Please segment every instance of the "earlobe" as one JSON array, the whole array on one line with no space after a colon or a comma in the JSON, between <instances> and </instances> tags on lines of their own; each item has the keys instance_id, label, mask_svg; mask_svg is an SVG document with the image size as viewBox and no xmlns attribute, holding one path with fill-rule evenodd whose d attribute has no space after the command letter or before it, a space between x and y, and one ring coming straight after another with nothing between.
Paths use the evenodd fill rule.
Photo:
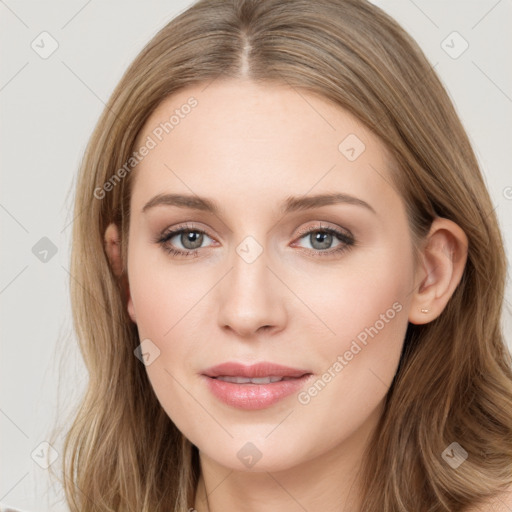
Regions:
<instances>
[{"instance_id":1,"label":"earlobe","mask_svg":"<svg viewBox=\"0 0 512 512\"><path fill-rule=\"evenodd\" d=\"M136 318L133 303L130 292L128 281L126 277L123 273L123 265L121 253L121 242L119 230L116 224L110 223L105 232L104 240L105 248L110 265L115 276L121 280L125 295L127 304L127 309L131 319L135 324Z\"/></svg>"},{"instance_id":2,"label":"earlobe","mask_svg":"<svg viewBox=\"0 0 512 512\"><path fill-rule=\"evenodd\" d=\"M468 241L464 231L454 222L444 218L436 218L433 222L421 254L421 263L416 270L416 287L411 304L409 314L409 321L414 324L425 324L437 318L442 312L461 280L467 259Z\"/></svg>"}]
</instances>

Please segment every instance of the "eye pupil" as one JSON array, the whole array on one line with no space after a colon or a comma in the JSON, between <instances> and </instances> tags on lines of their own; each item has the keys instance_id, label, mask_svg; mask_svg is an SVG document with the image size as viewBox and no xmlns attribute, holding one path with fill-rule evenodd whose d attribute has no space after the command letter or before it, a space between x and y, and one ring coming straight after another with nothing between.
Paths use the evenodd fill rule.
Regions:
<instances>
[{"instance_id":1,"label":"eye pupil","mask_svg":"<svg viewBox=\"0 0 512 512\"><path fill-rule=\"evenodd\" d=\"M329 248L332 242L332 234L327 232L316 232L316 234L312 234L311 237L311 246L317 249L324 249ZM320 246L315 247L316 242L320 242Z\"/></svg>"}]
</instances>

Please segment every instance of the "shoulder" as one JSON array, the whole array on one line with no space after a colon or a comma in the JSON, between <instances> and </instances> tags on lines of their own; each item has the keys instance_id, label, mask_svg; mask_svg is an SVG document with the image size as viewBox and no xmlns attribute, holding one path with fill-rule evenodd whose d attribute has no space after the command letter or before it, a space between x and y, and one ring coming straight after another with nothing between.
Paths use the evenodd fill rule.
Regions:
<instances>
[{"instance_id":1,"label":"shoulder","mask_svg":"<svg viewBox=\"0 0 512 512\"><path fill-rule=\"evenodd\" d=\"M0 503L0 512L28 512L28 511L17 508L12 507L4 504Z\"/></svg>"},{"instance_id":2,"label":"shoulder","mask_svg":"<svg viewBox=\"0 0 512 512\"><path fill-rule=\"evenodd\" d=\"M478 505L474 505L463 512L508 512L512 511L512 484L508 489L499 493L483 502Z\"/></svg>"}]
</instances>

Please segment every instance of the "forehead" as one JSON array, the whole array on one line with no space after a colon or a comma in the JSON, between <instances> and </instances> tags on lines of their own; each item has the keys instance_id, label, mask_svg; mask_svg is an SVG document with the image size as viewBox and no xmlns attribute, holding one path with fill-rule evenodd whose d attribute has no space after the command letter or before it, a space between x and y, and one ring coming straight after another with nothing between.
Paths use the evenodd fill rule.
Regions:
<instances>
[{"instance_id":1,"label":"forehead","mask_svg":"<svg viewBox=\"0 0 512 512\"><path fill-rule=\"evenodd\" d=\"M147 121L136 142L136 148L152 147L135 167L132 202L139 206L152 195L164 192L178 192L217 198L221 204L237 201L246 208L259 206L262 198L269 202L278 202L287 196L341 191L359 196L366 201L380 203L401 200L393 188L389 168L391 158L382 142L351 114L318 95L281 84L261 84L239 80L216 81L187 88L163 100Z\"/></svg>"}]
</instances>

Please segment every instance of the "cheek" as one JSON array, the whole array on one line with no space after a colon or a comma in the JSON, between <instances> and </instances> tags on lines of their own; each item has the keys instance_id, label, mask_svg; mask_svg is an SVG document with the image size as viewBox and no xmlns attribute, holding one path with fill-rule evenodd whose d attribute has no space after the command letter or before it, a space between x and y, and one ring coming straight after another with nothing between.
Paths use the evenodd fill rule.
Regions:
<instances>
[{"instance_id":1,"label":"cheek","mask_svg":"<svg viewBox=\"0 0 512 512\"><path fill-rule=\"evenodd\" d=\"M408 323L408 314L411 288L412 261L406 248L398 243L368 255L364 258L355 258L344 268L318 280L313 292L308 295L308 305L322 321L323 334L310 349L313 358L318 362L317 370L320 375L297 399L313 417L317 417L320 423L329 422L334 418L343 422L348 429L370 413L385 396L396 372ZM318 330L319 321L312 321L310 326L304 326L304 332ZM298 293L307 294L305 288Z\"/></svg>"},{"instance_id":2,"label":"cheek","mask_svg":"<svg viewBox=\"0 0 512 512\"><path fill-rule=\"evenodd\" d=\"M332 357L333 351L337 353L349 350L353 340L357 339L363 343L372 337L395 339L394 330L402 331L407 322L405 314L411 291L412 260L408 258L406 250L401 250L400 246L390 246L378 251L368 252L363 258L356 254L333 271L319 272L306 281L298 279L294 289L299 297L303 297L312 315L303 316L311 321L305 332L322 333L321 339L326 341L315 346L315 351Z\"/></svg>"},{"instance_id":3,"label":"cheek","mask_svg":"<svg viewBox=\"0 0 512 512\"><path fill-rule=\"evenodd\" d=\"M322 367L321 374L298 398L309 414L323 424L344 424L347 430L357 429L358 423L368 416L385 396L396 372L408 323L408 311L411 298L411 279L413 264L411 252L406 243L396 240L377 251L366 253L364 258L355 258L342 270L333 274L322 282L324 294L316 293L311 307L316 309L332 332L314 349L321 355ZM336 430L330 429L326 436L337 436Z\"/></svg>"},{"instance_id":4,"label":"cheek","mask_svg":"<svg viewBox=\"0 0 512 512\"><path fill-rule=\"evenodd\" d=\"M187 393L188 383L184 376L189 376L192 372L191 362L194 361L194 354L201 353L191 335L195 330L190 324L190 318L187 314L198 300L195 294L191 297L191 291L183 293L177 291L182 284L175 274L166 277L156 273L154 269L144 274L140 280L135 280L133 288L134 303L136 308L138 333L141 340L151 340L149 345L155 355L145 369L154 392L159 402L167 414L181 431L189 432L190 428L187 411L194 407L191 395ZM165 283L173 282L172 287ZM174 276L176 280L170 280Z\"/></svg>"},{"instance_id":5,"label":"cheek","mask_svg":"<svg viewBox=\"0 0 512 512\"><path fill-rule=\"evenodd\" d=\"M183 329L183 325L189 325L191 319L197 308L201 308L201 300L213 286L215 281L209 282L206 274L200 275L195 271L166 262L164 257L135 247L129 258L129 271L130 293L134 306L140 337L154 338L155 342L165 344L167 340L172 339L176 330ZM192 316L188 314L194 309Z\"/></svg>"},{"instance_id":6,"label":"cheek","mask_svg":"<svg viewBox=\"0 0 512 512\"><path fill-rule=\"evenodd\" d=\"M157 258L150 262L150 256L134 244L129 259L129 272L130 292L136 314L136 321L140 340L148 346L152 355L150 364L146 365L146 370L156 396L170 417L182 416L191 399L182 386L185 382L184 375L190 375L193 371L193 362L201 352L201 341L206 330L200 328L195 320L199 318L212 318L205 309L207 302L203 300L216 281L209 283L207 276L197 279L197 272L192 279L189 271L185 272L178 266L167 265Z\"/></svg>"}]
</instances>

